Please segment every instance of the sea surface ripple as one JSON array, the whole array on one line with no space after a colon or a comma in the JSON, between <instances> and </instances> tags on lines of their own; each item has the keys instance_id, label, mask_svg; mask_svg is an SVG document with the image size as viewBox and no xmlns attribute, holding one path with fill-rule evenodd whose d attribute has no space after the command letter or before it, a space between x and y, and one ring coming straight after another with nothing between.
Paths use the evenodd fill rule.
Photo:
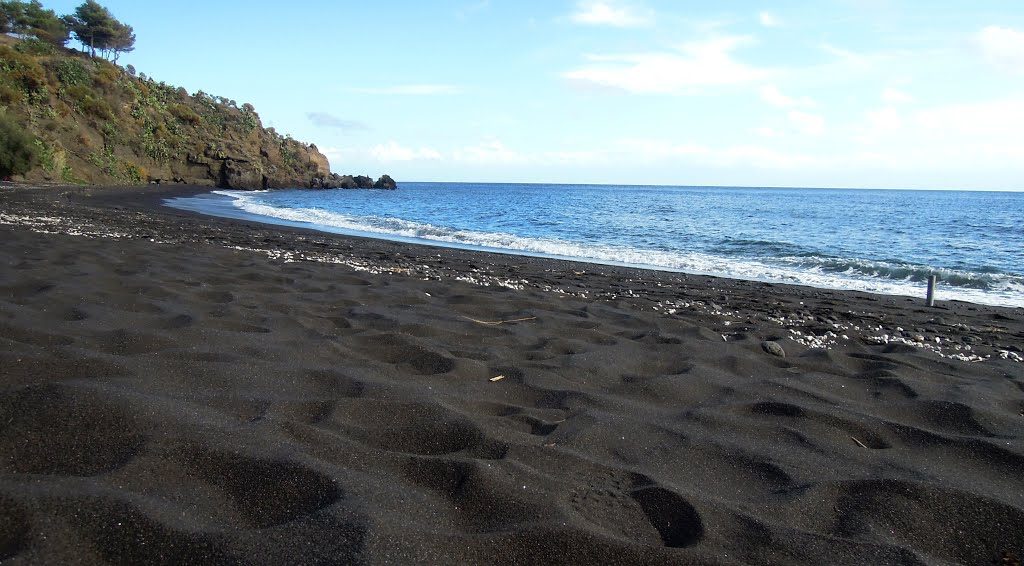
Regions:
<instances>
[{"instance_id":1,"label":"sea surface ripple","mask_svg":"<svg viewBox=\"0 0 1024 566\"><path fill-rule=\"evenodd\" d=\"M199 197L177 199L167 204L211 214L240 217L340 233L456 247L561 258L811 286L919 296L930 273L940 277L940 298L1024 308L1024 193L995 192L826 189L438 183L402 183L398 191L319 190L219 191Z\"/></svg>"}]
</instances>

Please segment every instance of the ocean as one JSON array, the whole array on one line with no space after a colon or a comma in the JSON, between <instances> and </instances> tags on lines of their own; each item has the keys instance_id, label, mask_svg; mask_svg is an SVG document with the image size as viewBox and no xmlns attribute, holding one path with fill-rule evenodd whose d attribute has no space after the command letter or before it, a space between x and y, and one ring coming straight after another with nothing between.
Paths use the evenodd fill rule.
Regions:
<instances>
[{"instance_id":1,"label":"ocean","mask_svg":"<svg viewBox=\"0 0 1024 566\"><path fill-rule=\"evenodd\" d=\"M219 191L195 197L171 199L167 205L194 211L338 233L479 250L550 257L826 288L859 290L884 294L923 296L929 274L939 275L938 298L1024 308L1024 193L1005 192L576 185L436 183L402 183L397 191L325 190Z\"/></svg>"}]
</instances>

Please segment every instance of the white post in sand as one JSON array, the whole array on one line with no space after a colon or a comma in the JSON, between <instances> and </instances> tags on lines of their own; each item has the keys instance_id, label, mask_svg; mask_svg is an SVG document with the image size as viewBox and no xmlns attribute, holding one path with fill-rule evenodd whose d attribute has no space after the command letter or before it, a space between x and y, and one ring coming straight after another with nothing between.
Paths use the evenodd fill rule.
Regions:
<instances>
[{"instance_id":1,"label":"white post in sand","mask_svg":"<svg viewBox=\"0 0 1024 566\"><path fill-rule=\"evenodd\" d=\"M933 275L935 274L929 276L926 302L926 306L931 307L935 307L935 289L937 281L937 275Z\"/></svg>"}]
</instances>

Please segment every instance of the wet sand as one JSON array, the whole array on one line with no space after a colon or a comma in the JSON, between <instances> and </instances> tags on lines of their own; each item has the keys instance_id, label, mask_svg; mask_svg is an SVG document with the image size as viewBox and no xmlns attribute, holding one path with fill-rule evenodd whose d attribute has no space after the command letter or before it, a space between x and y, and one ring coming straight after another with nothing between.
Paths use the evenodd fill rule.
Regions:
<instances>
[{"instance_id":1,"label":"wet sand","mask_svg":"<svg viewBox=\"0 0 1024 566\"><path fill-rule=\"evenodd\" d=\"M892 297L409 245L194 215L160 206L161 199L202 189L175 187L115 189L0 187L0 559L8 563L457 563L992 564L1024 554L1024 310L952 302L925 309L922 298Z\"/></svg>"}]
</instances>

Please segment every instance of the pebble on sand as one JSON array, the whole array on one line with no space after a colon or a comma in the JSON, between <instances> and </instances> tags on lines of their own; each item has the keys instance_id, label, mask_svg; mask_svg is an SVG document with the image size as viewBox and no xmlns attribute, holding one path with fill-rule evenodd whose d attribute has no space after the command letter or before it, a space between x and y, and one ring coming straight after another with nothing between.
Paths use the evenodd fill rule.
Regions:
<instances>
[{"instance_id":1,"label":"pebble on sand","mask_svg":"<svg viewBox=\"0 0 1024 566\"><path fill-rule=\"evenodd\" d=\"M764 351L770 354L775 356L784 358L786 355L785 351L780 344L774 341L764 341L761 345Z\"/></svg>"}]
</instances>

